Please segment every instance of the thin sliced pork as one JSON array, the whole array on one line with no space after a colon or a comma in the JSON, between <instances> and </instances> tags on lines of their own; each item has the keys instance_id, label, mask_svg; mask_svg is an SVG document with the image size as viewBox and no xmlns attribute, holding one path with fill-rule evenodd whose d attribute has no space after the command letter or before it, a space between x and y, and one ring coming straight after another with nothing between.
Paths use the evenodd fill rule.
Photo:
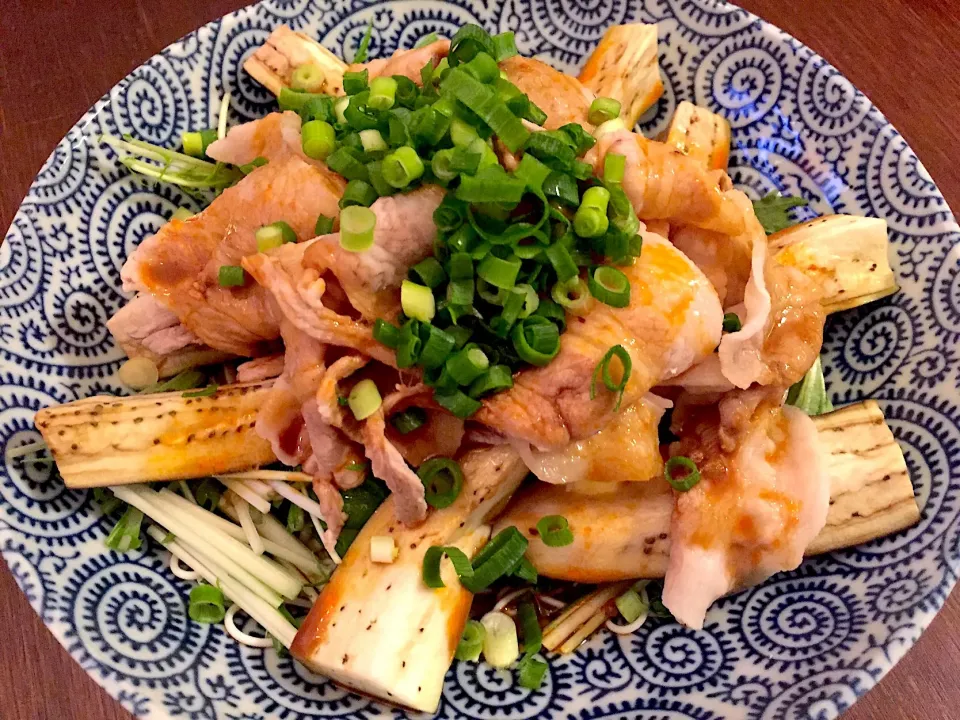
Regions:
<instances>
[{"instance_id":1,"label":"thin sliced pork","mask_svg":"<svg viewBox=\"0 0 960 720\"><path fill-rule=\"evenodd\" d=\"M595 95L575 78L559 71L539 60L518 55L504 60L500 65L502 73L548 115L543 127L552 130L568 123L579 123L589 130L594 127L586 120L591 102L595 99Z\"/></svg>"},{"instance_id":2,"label":"thin sliced pork","mask_svg":"<svg viewBox=\"0 0 960 720\"><path fill-rule=\"evenodd\" d=\"M234 186L226 190L199 214L186 220L173 220L141 244L125 263L122 272L125 288L151 294L203 342L212 348L242 356L259 356L270 352L272 343L279 335L278 319L271 312L268 293L252 282L238 288L219 286L218 276L221 265L240 265L244 257L256 254L255 231L262 226L278 220L288 222L300 238L311 237L318 214L336 215L344 186L342 178L291 155L256 169Z\"/></svg>"},{"instance_id":3,"label":"thin sliced pork","mask_svg":"<svg viewBox=\"0 0 960 720\"><path fill-rule=\"evenodd\" d=\"M418 84L422 84L421 69L431 62L436 66L442 58L448 57L450 46L450 40L440 39L422 47L396 51L390 58L383 58L360 64L355 64L348 67L348 71L357 71L368 70L370 80L377 77L399 75L406 77Z\"/></svg>"},{"instance_id":4,"label":"thin sliced pork","mask_svg":"<svg viewBox=\"0 0 960 720\"><path fill-rule=\"evenodd\" d=\"M188 368L225 361L230 358L230 354L211 349L203 344L198 337L182 324L176 315L162 305L149 293L138 293L127 305L118 310L106 325L119 345L128 357L147 357L158 367L160 377L168 377Z\"/></svg>"},{"instance_id":5,"label":"thin sliced pork","mask_svg":"<svg viewBox=\"0 0 960 720\"><path fill-rule=\"evenodd\" d=\"M387 438L384 411L382 406L364 422L363 429L363 442L366 455L371 463L373 474L385 482L393 493L397 518L406 526L416 525L425 520L427 509L424 486L417 474L409 467L401 454Z\"/></svg>"},{"instance_id":6,"label":"thin sliced pork","mask_svg":"<svg viewBox=\"0 0 960 720\"><path fill-rule=\"evenodd\" d=\"M649 140L638 134L622 130L603 135L596 146L595 167L600 173L607 153L621 154L627 159L623 187L640 219L662 219L734 236L741 234L745 228L742 211L732 199L723 175L706 171L698 161L663 143Z\"/></svg>"},{"instance_id":7,"label":"thin sliced pork","mask_svg":"<svg viewBox=\"0 0 960 720\"><path fill-rule=\"evenodd\" d=\"M562 448L572 441L587 438L613 418L617 397L601 387L593 400L590 391L595 369L612 345L622 345L632 357L632 371L621 403L628 408L656 384L675 376L713 353L720 339L723 312L715 291L703 273L664 238L646 233L642 255L632 266L623 268L632 285L630 304L620 310L594 301L582 317L568 316L568 328L561 338L559 355L547 366L518 373L513 388L486 400L474 419L515 440L527 442L541 450Z\"/></svg>"},{"instance_id":8,"label":"thin sliced pork","mask_svg":"<svg viewBox=\"0 0 960 720\"><path fill-rule=\"evenodd\" d=\"M444 191L436 185L426 185L412 192L396 196L379 198L371 207L377 218L373 247L361 253L345 251L339 244L339 233L321 237L306 250L303 261L304 267L314 269L321 273L329 271L335 275L351 304L366 319L373 320L379 317L393 317L399 310L399 296L397 292L410 267L432 254L437 231L432 215L444 198Z\"/></svg>"},{"instance_id":9,"label":"thin sliced pork","mask_svg":"<svg viewBox=\"0 0 960 720\"><path fill-rule=\"evenodd\" d=\"M551 451L536 451L524 442L515 442L515 447L527 466L540 480L554 484L564 484L580 482L611 482L646 481L662 475L663 463L659 449L658 426L664 411L670 403L648 394L645 398L617 413L608 424L589 437L571 443L562 449Z\"/></svg>"},{"instance_id":10,"label":"thin sliced pork","mask_svg":"<svg viewBox=\"0 0 960 720\"><path fill-rule=\"evenodd\" d=\"M762 390L729 393L718 405L679 405L674 414L673 429L681 439L671 447L671 455L685 455L697 464L702 480L689 491L678 493L671 528L671 547L662 600L680 622L696 629L702 628L707 608L726 593L760 582L777 572L794 569L800 564L805 549L825 525L829 503L829 480L818 444L816 428L809 417L795 408L778 406L779 397Z\"/></svg>"},{"instance_id":11,"label":"thin sliced pork","mask_svg":"<svg viewBox=\"0 0 960 720\"><path fill-rule=\"evenodd\" d=\"M210 144L207 149L207 155L214 160L235 165L243 165L251 162L258 158L265 158L268 162L282 159L294 154L306 162L316 163L302 151L301 125L302 121L298 114L292 111L270 113L262 118L232 127L225 137Z\"/></svg>"}]
</instances>

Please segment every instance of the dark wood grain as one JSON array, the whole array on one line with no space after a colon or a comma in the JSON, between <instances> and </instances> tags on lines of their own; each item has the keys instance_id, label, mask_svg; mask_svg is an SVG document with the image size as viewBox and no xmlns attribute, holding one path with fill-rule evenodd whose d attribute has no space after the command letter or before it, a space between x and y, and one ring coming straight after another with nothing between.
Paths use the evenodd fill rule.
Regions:
<instances>
[{"instance_id":1,"label":"dark wood grain","mask_svg":"<svg viewBox=\"0 0 960 720\"><path fill-rule=\"evenodd\" d=\"M58 0L3 0L0 21L0 227L6 228L39 167L57 142L88 107L134 67L188 31L244 4L235 0ZM742 5L791 33L833 63L883 111L916 150L953 208L960 207L960 18L960 3L949 0L832 0L743 0ZM43 626L4 567L0 571L0 626L5 632L0 647L0 717L5 719L124 720L131 718L76 665ZM960 717L960 685L955 680L960 661L960 636L951 629L960 626L960 601L956 592L908 656L873 690L845 715L843 720L901 720Z\"/></svg>"}]
</instances>

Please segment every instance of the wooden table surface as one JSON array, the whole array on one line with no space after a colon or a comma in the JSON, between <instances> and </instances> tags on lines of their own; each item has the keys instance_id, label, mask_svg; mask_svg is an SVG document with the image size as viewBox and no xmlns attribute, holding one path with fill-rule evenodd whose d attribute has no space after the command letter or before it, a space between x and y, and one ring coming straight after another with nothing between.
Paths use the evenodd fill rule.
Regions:
<instances>
[{"instance_id":1,"label":"wooden table surface","mask_svg":"<svg viewBox=\"0 0 960 720\"><path fill-rule=\"evenodd\" d=\"M187 32L244 4L235 0L4 0L0 23L0 227L6 228L41 164L57 142L90 105L141 62ZM917 152L953 208L960 208L960 3L949 0L744 0L740 4L789 32L833 63L885 113ZM4 565L0 565L0 697L0 718L7 720L70 719L126 720L131 717L76 665L34 614ZM960 717L960 635L950 629L960 626L960 596L955 592L916 646L884 680L844 716L844 720L880 720Z\"/></svg>"}]
</instances>

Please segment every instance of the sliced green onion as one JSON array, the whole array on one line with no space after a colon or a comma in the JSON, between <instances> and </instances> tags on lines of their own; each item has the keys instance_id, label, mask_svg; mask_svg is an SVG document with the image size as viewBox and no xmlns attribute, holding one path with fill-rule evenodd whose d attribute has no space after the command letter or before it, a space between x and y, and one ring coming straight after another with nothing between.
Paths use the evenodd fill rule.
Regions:
<instances>
[{"instance_id":1,"label":"sliced green onion","mask_svg":"<svg viewBox=\"0 0 960 720\"><path fill-rule=\"evenodd\" d=\"M498 34L492 37L493 49L494 49L493 56L497 63L499 63L518 54L516 46L514 32L509 31Z\"/></svg>"},{"instance_id":2,"label":"sliced green onion","mask_svg":"<svg viewBox=\"0 0 960 720\"><path fill-rule=\"evenodd\" d=\"M257 168L268 164L268 160L262 156L258 156L249 163L239 165L238 168L246 175L247 175Z\"/></svg>"},{"instance_id":3,"label":"sliced green onion","mask_svg":"<svg viewBox=\"0 0 960 720\"><path fill-rule=\"evenodd\" d=\"M312 62L299 66L292 71L290 84L292 89L303 92L314 93L319 93L323 88L325 81L325 77L321 68Z\"/></svg>"},{"instance_id":4,"label":"sliced green onion","mask_svg":"<svg viewBox=\"0 0 960 720\"><path fill-rule=\"evenodd\" d=\"M611 193L604 187L595 186L587 189L584 193L581 203L575 215L573 225L577 235L588 238L597 237L605 233L609 225L607 211Z\"/></svg>"},{"instance_id":5,"label":"sliced green onion","mask_svg":"<svg viewBox=\"0 0 960 720\"><path fill-rule=\"evenodd\" d=\"M336 146L335 131L332 125L322 120L313 120L303 124L301 128L303 152L310 158L318 160L324 160L332 153Z\"/></svg>"},{"instance_id":6,"label":"sliced green onion","mask_svg":"<svg viewBox=\"0 0 960 720\"><path fill-rule=\"evenodd\" d=\"M625 171L625 163L626 159L624 155L613 153L607 153L604 158L603 173L603 179L605 183L621 183L624 177Z\"/></svg>"},{"instance_id":7,"label":"sliced green onion","mask_svg":"<svg viewBox=\"0 0 960 720\"><path fill-rule=\"evenodd\" d=\"M386 156L383 161L383 175L387 182L395 188L402 189L423 175L424 169L424 164L413 148L408 146L403 146Z\"/></svg>"},{"instance_id":8,"label":"sliced green onion","mask_svg":"<svg viewBox=\"0 0 960 720\"><path fill-rule=\"evenodd\" d=\"M320 214L317 219L314 231L316 236L329 234L333 232L334 223L334 219L322 214Z\"/></svg>"},{"instance_id":9,"label":"sliced green onion","mask_svg":"<svg viewBox=\"0 0 960 720\"><path fill-rule=\"evenodd\" d=\"M395 415L391 419L391 424L401 435L405 435L416 430L424 425L427 420L427 414L424 409L417 407L412 407L404 411Z\"/></svg>"},{"instance_id":10,"label":"sliced green onion","mask_svg":"<svg viewBox=\"0 0 960 720\"><path fill-rule=\"evenodd\" d=\"M374 324L373 332L373 336L376 341L392 349L397 349L400 337L400 329L394 325L382 319L377 319Z\"/></svg>"},{"instance_id":11,"label":"sliced green onion","mask_svg":"<svg viewBox=\"0 0 960 720\"><path fill-rule=\"evenodd\" d=\"M375 383L370 379L365 379L360 381L352 388L348 397L348 404L354 416L358 420L364 420L378 410L382 403L382 400L378 389Z\"/></svg>"},{"instance_id":12,"label":"sliced green onion","mask_svg":"<svg viewBox=\"0 0 960 720\"><path fill-rule=\"evenodd\" d=\"M735 313L730 312L723 315L722 330L723 332L732 333L740 331L742 326L739 316Z\"/></svg>"},{"instance_id":13,"label":"sliced green onion","mask_svg":"<svg viewBox=\"0 0 960 720\"><path fill-rule=\"evenodd\" d=\"M612 307L623 308L629 305L631 294L631 286L628 278L622 271L610 266L599 266L588 274L588 287L592 295L598 300Z\"/></svg>"},{"instance_id":14,"label":"sliced green onion","mask_svg":"<svg viewBox=\"0 0 960 720\"><path fill-rule=\"evenodd\" d=\"M370 184L379 196L389 196L396 193L398 190L388 183L383 176L382 167L382 161L378 160L367 163L366 168L367 173Z\"/></svg>"},{"instance_id":15,"label":"sliced green onion","mask_svg":"<svg viewBox=\"0 0 960 720\"><path fill-rule=\"evenodd\" d=\"M426 586L435 589L445 587L440 570L440 564L444 555L450 559L462 583L464 579L473 576L473 571L469 559L461 550L452 546L432 546L425 552L422 564L422 578Z\"/></svg>"},{"instance_id":16,"label":"sliced green onion","mask_svg":"<svg viewBox=\"0 0 960 720\"><path fill-rule=\"evenodd\" d=\"M344 126L347 122L345 112L350 103L350 97L343 97L336 101L334 108L336 121Z\"/></svg>"},{"instance_id":17,"label":"sliced green onion","mask_svg":"<svg viewBox=\"0 0 960 720\"><path fill-rule=\"evenodd\" d=\"M129 505L126 510L111 531L105 542L107 547L120 552L139 549L142 543L140 536L140 530L144 515L141 511Z\"/></svg>"},{"instance_id":18,"label":"sliced green onion","mask_svg":"<svg viewBox=\"0 0 960 720\"><path fill-rule=\"evenodd\" d=\"M368 106L376 110L382 111L391 108L395 104L398 85L397 80L391 77L377 77L370 83L370 95L368 101Z\"/></svg>"},{"instance_id":19,"label":"sliced green onion","mask_svg":"<svg viewBox=\"0 0 960 720\"><path fill-rule=\"evenodd\" d=\"M635 589L631 588L616 598L615 603L621 615L627 623L634 623L645 612L649 609Z\"/></svg>"},{"instance_id":20,"label":"sliced green onion","mask_svg":"<svg viewBox=\"0 0 960 720\"><path fill-rule=\"evenodd\" d=\"M373 129L359 131L359 135L363 149L367 153L386 151L390 148L379 130Z\"/></svg>"},{"instance_id":21,"label":"sliced green onion","mask_svg":"<svg viewBox=\"0 0 960 720\"><path fill-rule=\"evenodd\" d=\"M554 301L569 311L578 314L585 310L590 301L590 293L586 283L580 277L576 276L567 281L558 282L551 288L551 295Z\"/></svg>"},{"instance_id":22,"label":"sliced green onion","mask_svg":"<svg viewBox=\"0 0 960 720\"><path fill-rule=\"evenodd\" d=\"M333 171L343 176L348 180L359 179L367 181L369 178L367 167L356 158L357 151L347 147L340 147L332 153L326 159L326 164Z\"/></svg>"},{"instance_id":23,"label":"sliced green onion","mask_svg":"<svg viewBox=\"0 0 960 720\"><path fill-rule=\"evenodd\" d=\"M514 292L520 292L523 296L523 303L518 317L521 319L525 318L535 313L539 306L540 300L536 290L529 284L524 283L517 285L513 288Z\"/></svg>"},{"instance_id":24,"label":"sliced green onion","mask_svg":"<svg viewBox=\"0 0 960 720\"><path fill-rule=\"evenodd\" d=\"M447 410L460 419L465 419L469 417L479 410L482 404L478 401L459 390L454 390L451 392L434 392L434 400L442 407Z\"/></svg>"},{"instance_id":25,"label":"sliced green onion","mask_svg":"<svg viewBox=\"0 0 960 720\"><path fill-rule=\"evenodd\" d=\"M516 325L511 334L511 339L515 350L522 360L536 366L543 366L549 363L558 353L560 348L559 333L557 326L545 318L533 315L527 318Z\"/></svg>"},{"instance_id":26,"label":"sliced green onion","mask_svg":"<svg viewBox=\"0 0 960 720\"><path fill-rule=\"evenodd\" d=\"M260 228L256 231L255 236L256 244L258 252L265 252L280 246L287 242L283 228L279 226L277 222ZM296 242L295 233L291 242ZM283 223L288 228L290 226Z\"/></svg>"},{"instance_id":27,"label":"sliced green onion","mask_svg":"<svg viewBox=\"0 0 960 720\"><path fill-rule=\"evenodd\" d=\"M456 192L456 198L468 203L519 203L526 189L526 184L523 180L507 175L499 165L493 165L482 168L473 176L467 175L462 176L461 183Z\"/></svg>"},{"instance_id":28,"label":"sliced green onion","mask_svg":"<svg viewBox=\"0 0 960 720\"><path fill-rule=\"evenodd\" d=\"M455 67L459 64L469 62L478 52L486 52L494 57L496 52L493 38L481 27L472 23L467 23L460 27L451 40L449 55L449 61L450 67Z\"/></svg>"},{"instance_id":29,"label":"sliced green onion","mask_svg":"<svg viewBox=\"0 0 960 720\"><path fill-rule=\"evenodd\" d=\"M528 541L516 527L510 526L502 530L488 542L473 560L473 576L467 579L463 584L469 590L475 593L487 588L494 582L510 572L521 560L528 546Z\"/></svg>"},{"instance_id":30,"label":"sliced green onion","mask_svg":"<svg viewBox=\"0 0 960 720\"><path fill-rule=\"evenodd\" d=\"M486 84L499 77L499 68L495 59L485 52L479 52L468 62L463 65L463 70L479 81Z\"/></svg>"},{"instance_id":31,"label":"sliced green onion","mask_svg":"<svg viewBox=\"0 0 960 720\"><path fill-rule=\"evenodd\" d=\"M542 634L535 606L532 602L528 601L520 602L517 608L517 619L519 622L522 633L524 653L529 656L539 652L542 646Z\"/></svg>"},{"instance_id":32,"label":"sliced green onion","mask_svg":"<svg viewBox=\"0 0 960 720\"><path fill-rule=\"evenodd\" d=\"M404 280L401 285L401 305L405 315L423 322L431 322L436 312L435 300L431 289L408 280Z\"/></svg>"},{"instance_id":33,"label":"sliced green onion","mask_svg":"<svg viewBox=\"0 0 960 720\"><path fill-rule=\"evenodd\" d=\"M593 176L593 166L589 163L577 160L572 165L570 171L575 178L579 180L587 180Z\"/></svg>"},{"instance_id":34,"label":"sliced green onion","mask_svg":"<svg viewBox=\"0 0 960 720\"><path fill-rule=\"evenodd\" d=\"M548 669L548 665L545 661L532 657L527 656L522 659L518 666L518 685L524 688L532 690L536 690L540 688Z\"/></svg>"},{"instance_id":35,"label":"sliced green onion","mask_svg":"<svg viewBox=\"0 0 960 720\"><path fill-rule=\"evenodd\" d=\"M467 386L486 372L489 367L489 360L486 354L479 347L473 346L459 351L446 360L446 369L453 378L460 386Z\"/></svg>"},{"instance_id":36,"label":"sliced green onion","mask_svg":"<svg viewBox=\"0 0 960 720\"><path fill-rule=\"evenodd\" d=\"M520 119L499 99L494 91L477 80L466 72L458 68L453 68L442 83L443 92L450 92L462 103L480 118L511 152L517 152L524 144L530 136L530 132L524 127Z\"/></svg>"},{"instance_id":37,"label":"sliced green onion","mask_svg":"<svg viewBox=\"0 0 960 720\"><path fill-rule=\"evenodd\" d=\"M632 361L631 357L624 347L618 344L611 347L596 366L592 378L590 390L590 400L595 399L597 380L599 376L607 390L619 394L614 408L615 412L619 410L626 387L632 371ZM611 363L614 358L619 360L622 370L621 378L618 382L614 381L611 372Z\"/></svg>"},{"instance_id":38,"label":"sliced green onion","mask_svg":"<svg viewBox=\"0 0 960 720\"><path fill-rule=\"evenodd\" d=\"M340 247L350 252L362 252L372 247L374 240L374 232L376 225L376 214L368 208L356 205L352 205L343 209L340 216Z\"/></svg>"},{"instance_id":39,"label":"sliced green onion","mask_svg":"<svg viewBox=\"0 0 960 720\"><path fill-rule=\"evenodd\" d=\"M294 503L290 503L288 509L286 523L286 529L291 533L299 533L305 527L305 517L304 510L298 505Z\"/></svg>"},{"instance_id":40,"label":"sliced green onion","mask_svg":"<svg viewBox=\"0 0 960 720\"><path fill-rule=\"evenodd\" d=\"M577 123L570 123L560 127L558 130L567 135L574 149L576 156L579 157L596 144L597 139L591 134L581 125Z\"/></svg>"},{"instance_id":41,"label":"sliced green onion","mask_svg":"<svg viewBox=\"0 0 960 720\"><path fill-rule=\"evenodd\" d=\"M545 181L550 176L553 171L530 154L524 154L519 164L514 172L514 176L523 180L530 191L537 193L541 192Z\"/></svg>"},{"instance_id":42,"label":"sliced green onion","mask_svg":"<svg viewBox=\"0 0 960 720\"><path fill-rule=\"evenodd\" d=\"M443 365L455 346L455 340L453 336L441 329L433 325L425 324L421 330L421 339L423 346L419 360L421 367L428 370L438 368Z\"/></svg>"},{"instance_id":43,"label":"sliced green onion","mask_svg":"<svg viewBox=\"0 0 960 720\"><path fill-rule=\"evenodd\" d=\"M425 488L425 499L430 506L439 509L446 508L454 502L461 492L463 481L463 475L460 465L450 458L435 457L428 460L421 465L417 472Z\"/></svg>"},{"instance_id":44,"label":"sliced green onion","mask_svg":"<svg viewBox=\"0 0 960 720\"><path fill-rule=\"evenodd\" d=\"M218 139L218 134L216 129L207 129L199 131L182 133L181 138L184 153L190 156L199 158L205 156L207 148L211 143Z\"/></svg>"},{"instance_id":45,"label":"sliced green onion","mask_svg":"<svg viewBox=\"0 0 960 720\"><path fill-rule=\"evenodd\" d=\"M461 349L466 345L473 333L471 329L464 327L454 326L450 326L445 330L455 338L455 349Z\"/></svg>"},{"instance_id":46,"label":"sliced green onion","mask_svg":"<svg viewBox=\"0 0 960 720\"><path fill-rule=\"evenodd\" d=\"M700 482L701 476L698 468L695 462L689 458L684 456L675 456L667 460L664 469L664 476L668 483L678 492L686 492L690 490ZM678 470L684 473L679 477L675 476Z\"/></svg>"},{"instance_id":47,"label":"sliced green onion","mask_svg":"<svg viewBox=\"0 0 960 720\"><path fill-rule=\"evenodd\" d=\"M351 206L369 207L378 198L378 194L369 183L358 179L349 181L339 202L341 209Z\"/></svg>"},{"instance_id":48,"label":"sliced green onion","mask_svg":"<svg viewBox=\"0 0 960 720\"><path fill-rule=\"evenodd\" d=\"M206 624L212 624L221 622L225 616L224 597L220 589L209 584L201 583L194 587L189 594L188 614L193 621Z\"/></svg>"},{"instance_id":49,"label":"sliced green onion","mask_svg":"<svg viewBox=\"0 0 960 720\"><path fill-rule=\"evenodd\" d=\"M617 100L605 97L601 97L595 99L591 104L588 111L588 121L594 125L600 125L605 122L619 117L621 109L621 103Z\"/></svg>"},{"instance_id":50,"label":"sliced green onion","mask_svg":"<svg viewBox=\"0 0 960 720\"><path fill-rule=\"evenodd\" d=\"M361 71L351 71L343 73L343 79L342 86L346 95L351 96L356 95L367 89L369 78L369 72L366 68Z\"/></svg>"},{"instance_id":51,"label":"sliced green onion","mask_svg":"<svg viewBox=\"0 0 960 720\"><path fill-rule=\"evenodd\" d=\"M449 130L450 138L455 147L467 148L480 138L476 130L470 125L464 121L458 118L453 118Z\"/></svg>"},{"instance_id":52,"label":"sliced green onion","mask_svg":"<svg viewBox=\"0 0 960 720\"><path fill-rule=\"evenodd\" d=\"M487 254L477 267L476 272L479 277L489 284L502 289L509 289L514 286L521 267L521 261L515 257L502 259L492 254Z\"/></svg>"},{"instance_id":53,"label":"sliced green onion","mask_svg":"<svg viewBox=\"0 0 960 720\"><path fill-rule=\"evenodd\" d=\"M549 515L541 518L537 523L536 528L543 543L549 547L562 547L570 544L574 541L574 537L567 520L563 515Z\"/></svg>"},{"instance_id":54,"label":"sliced green onion","mask_svg":"<svg viewBox=\"0 0 960 720\"><path fill-rule=\"evenodd\" d=\"M559 243L554 243L546 249L545 254L550 263L556 273L557 277L560 282L566 282L578 276L579 269L565 246Z\"/></svg>"},{"instance_id":55,"label":"sliced green onion","mask_svg":"<svg viewBox=\"0 0 960 720\"><path fill-rule=\"evenodd\" d=\"M447 279L447 275L439 261L435 257L431 256L414 265L411 269L411 272L421 279L422 284L432 289L436 288L443 284Z\"/></svg>"},{"instance_id":56,"label":"sliced green onion","mask_svg":"<svg viewBox=\"0 0 960 720\"><path fill-rule=\"evenodd\" d=\"M237 265L224 265L219 267L218 276L218 284L222 287L239 287L246 284L246 274L243 268Z\"/></svg>"},{"instance_id":57,"label":"sliced green onion","mask_svg":"<svg viewBox=\"0 0 960 720\"><path fill-rule=\"evenodd\" d=\"M481 397L490 393L497 392L511 388L513 384L512 374L509 367L505 365L500 364L490 366L486 372L472 382L469 388L468 394L475 399Z\"/></svg>"},{"instance_id":58,"label":"sliced green onion","mask_svg":"<svg viewBox=\"0 0 960 720\"><path fill-rule=\"evenodd\" d=\"M529 101L526 110L522 117L536 125L542 126L546 123L548 116L541 108L531 101Z\"/></svg>"},{"instance_id":59,"label":"sliced green onion","mask_svg":"<svg viewBox=\"0 0 960 720\"><path fill-rule=\"evenodd\" d=\"M219 389L219 385L215 384L211 384L202 389L190 391L182 393L182 397L187 398L191 398L210 397L216 394Z\"/></svg>"},{"instance_id":60,"label":"sliced green onion","mask_svg":"<svg viewBox=\"0 0 960 720\"><path fill-rule=\"evenodd\" d=\"M450 304L456 306L467 306L472 304L474 298L475 286L473 278L457 280L451 281L447 287L447 299Z\"/></svg>"},{"instance_id":61,"label":"sliced green onion","mask_svg":"<svg viewBox=\"0 0 960 720\"><path fill-rule=\"evenodd\" d=\"M396 352L396 357L398 368L403 369L413 366L419 359L422 348L422 342L419 335L419 323L415 320L409 320L401 327Z\"/></svg>"},{"instance_id":62,"label":"sliced green onion","mask_svg":"<svg viewBox=\"0 0 960 720\"><path fill-rule=\"evenodd\" d=\"M484 626L478 620L468 620L454 655L457 660L474 662L478 661L483 648L483 644L486 633Z\"/></svg>"},{"instance_id":63,"label":"sliced green onion","mask_svg":"<svg viewBox=\"0 0 960 720\"><path fill-rule=\"evenodd\" d=\"M493 611L487 613L482 617L481 622L486 630L486 635L484 640L483 655L488 664L496 668L506 668L513 664L519 657L519 646L516 626L513 620L503 612Z\"/></svg>"},{"instance_id":64,"label":"sliced green onion","mask_svg":"<svg viewBox=\"0 0 960 720\"><path fill-rule=\"evenodd\" d=\"M542 299L535 313L536 315L545 317L558 325L558 328L562 333L566 326L566 317L563 308L557 303L549 299Z\"/></svg>"},{"instance_id":65,"label":"sliced green onion","mask_svg":"<svg viewBox=\"0 0 960 720\"><path fill-rule=\"evenodd\" d=\"M580 202L579 192L576 181L568 174L557 171L553 171L546 179L543 185L543 192L549 198L555 198L565 205L572 207L577 207Z\"/></svg>"},{"instance_id":66,"label":"sliced green onion","mask_svg":"<svg viewBox=\"0 0 960 720\"><path fill-rule=\"evenodd\" d=\"M538 580L538 574L535 568L527 558L523 557L517 565L511 571L511 576L522 580L530 584L535 584Z\"/></svg>"}]
</instances>

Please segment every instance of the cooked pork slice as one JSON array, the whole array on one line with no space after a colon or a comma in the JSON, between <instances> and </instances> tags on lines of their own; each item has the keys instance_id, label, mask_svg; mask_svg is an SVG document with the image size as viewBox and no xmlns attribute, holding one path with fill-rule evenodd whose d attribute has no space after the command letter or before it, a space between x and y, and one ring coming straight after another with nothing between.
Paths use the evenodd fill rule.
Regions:
<instances>
[{"instance_id":1,"label":"cooked pork slice","mask_svg":"<svg viewBox=\"0 0 960 720\"><path fill-rule=\"evenodd\" d=\"M831 485L813 421L797 408L779 406L779 395L761 389L730 393L717 405L680 405L674 415L674 430L681 439L671 447L671 456L684 455L698 465L701 480L688 492L679 492L670 531L671 547L662 600L680 622L695 628L702 627L706 611L714 601L733 590L760 582L776 572L797 568L806 549L826 523Z\"/></svg>"},{"instance_id":2,"label":"cooked pork slice","mask_svg":"<svg viewBox=\"0 0 960 720\"><path fill-rule=\"evenodd\" d=\"M559 354L548 366L519 372L513 388L487 399L474 418L517 441L524 441L540 449L558 449L575 440L587 438L611 421L619 397L601 387L591 400L591 387L597 365L612 346L621 345L630 355L633 368L620 405L629 407L658 383L675 376L713 353L720 339L723 312L714 288L700 270L665 239L647 232L641 257L631 266L624 269L632 285L630 304L620 310L594 300L581 317L569 316L567 330L561 337Z\"/></svg>"},{"instance_id":3,"label":"cooked pork slice","mask_svg":"<svg viewBox=\"0 0 960 720\"><path fill-rule=\"evenodd\" d=\"M181 323L211 348L238 355L254 357L270 352L272 342L279 337L278 319L272 313L268 301L268 293L251 281L240 287L221 287L218 279L221 266L239 266L245 257L256 253L255 231L279 219L289 223L300 239L311 238L318 214L336 215L344 184L340 177L290 154L256 169L235 186L226 190L202 212L186 220L174 219L141 244L125 263L122 271L125 287L149 294L180 319Z\"/></svg>"}]
</instances>

